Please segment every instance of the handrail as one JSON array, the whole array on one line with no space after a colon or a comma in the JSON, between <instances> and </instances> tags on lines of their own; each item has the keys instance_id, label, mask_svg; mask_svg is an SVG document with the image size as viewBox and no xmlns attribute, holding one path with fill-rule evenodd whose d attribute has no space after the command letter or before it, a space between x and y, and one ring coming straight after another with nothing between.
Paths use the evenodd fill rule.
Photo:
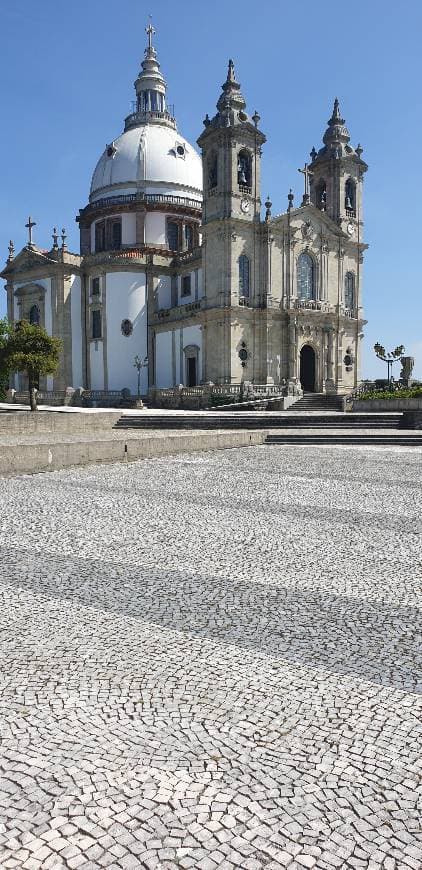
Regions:
<instances>
[{"instance_id":1,"label":"handrail","mask_svg":"<svg viewBox=\"0 0 422 870\"><path fill-rule=\"evenodd\" d=\"M81 211L85 213L100 208L107 208L112 206L127 205L137 202L141 203L162 204L167 204L200 210L202 209L202 201L187 197L183 197L170 194L154 194L141 193L137 194L132 194L118 195L96 200L90 203Z\"/></svg>"}]
</instances>

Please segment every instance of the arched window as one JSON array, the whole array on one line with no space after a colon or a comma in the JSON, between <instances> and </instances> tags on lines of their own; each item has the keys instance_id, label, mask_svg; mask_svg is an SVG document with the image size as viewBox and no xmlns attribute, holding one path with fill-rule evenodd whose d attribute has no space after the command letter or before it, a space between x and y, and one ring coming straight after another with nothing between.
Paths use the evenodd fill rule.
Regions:
<instances>
[{"instance_id":1,"label":"arched window","mask_svg":"<svg viewBox=\"0 0 422 870\"><path fill-rule=\"evenodd\" d=\"M316 188L316 198L315 203L316 207L322 211L326 211L326 183L323 178L318 184Z\"/></svg>"},{"instance_id":2,"label":"arched window","mask_svg":"<svg viewBox=\"0 0 422 870\"><path fill-rule=\"evenodd\" d=\"M354 309L355 305L355 275L351 272L347 272L345 278L344 298L344 302L345 308L350 310Z\"/></svg>"},{"instance_id":3,"label":"arched window","mask_svg":"<svg viewBox=\"0 0 422 870\"><path fill-rule=\"evenodd\" d=\"M239 263L239 297L249 298L250 292L250 265L249 260L247 256L242 254L239 258L238 265Z\"/></svg>"},{"instance_id":4,"label":"arched window","mask_svg":"<svg viewBox=\"0 0 422 870\"><path fill-rule=\"evenodd\" d=\"M354 180L350 178L346 181L345 188L345 207L347 211L353 213L353 216L355 216L356 206L356 186Z\"/></svg>"},{"instance_id":5,"label":"arched window","mask_svg":"<svg viewBox=\"0 0 422 870\"><path fill-rule=\"evenodd\" d=\"M40 323L40 311L39 307L35 304L30 308L29 316L29 320L30 324L39 325Z\"/></svg>"},{"instance_id":6,"label":"arched window","mask_svg":"<svg viewBox=\"0 0 422 870\"><path fill-rule=\"evenodd\" d=\"M238 155L238 163L237 168L238 184L240 188L247 188L251 191L251 156L247 150L241 150Z\"/></svg>"},{"instance_id":7,"label":"arched window","mask_svg":"<svg viewBox=\"0 0 422 870\"><path fill-rule=\"evenodd\" d=\"M304 252L298 257L297 266L297 293L298 299L305 301L315 299L315 272L313 258L308 254Z\"/></svg>"},{"instance_id":8,"label":"arched window","mask_svg":"<svg viewBox=\"0 0 422 870\"><path fill-rule=\"evenodd\" d=\"M216 188L218 184L218 161L217 154L213 153L210 157L208 163L208 182L210 190Z\"/></svg>"}]
</instances>

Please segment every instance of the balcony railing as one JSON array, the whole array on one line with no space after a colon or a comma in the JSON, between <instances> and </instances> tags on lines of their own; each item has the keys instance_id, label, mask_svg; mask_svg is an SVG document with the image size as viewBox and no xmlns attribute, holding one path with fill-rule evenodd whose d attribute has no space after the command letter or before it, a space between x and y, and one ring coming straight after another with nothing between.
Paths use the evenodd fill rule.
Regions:
<instances>
[{"instance_id":1,"label":"balcony railing","mask_svg":"<svg viewBox=\"0 0 422 870\"><path fill-rule=\"evenodd\" d=\"M251 194L252 190L250 186L246 185L239 184L239 189L240 193L245 194Z\"/></svg>"},{"instance_id":2,"label":"balcony railing","mask_svg":"<svg viewBox=\"0 0 422 870\"><path fill-rule=\"evenodd\" d=\"M346 212L346 216L350 218L356 218L356 214L355 209L346 208L345 210Z\"/></svg>"},{"instance_id":3,"label":"balcony railing","mask_svg":"<svg viewBox=\"0 0 422 870\"><path fill-rule=\"evenodd\" d=\"M138 203L174 205L179 207L183 207L193 209L200 211L202 208L202 202L196 199L167 194L152 194L141 193L137 194L130 194L108 197L96 200L88 205L82 211L85 213L103 208L116 207Z\"/></svg>"},{"instance_id":4,"label":"balcony railing","mask_svg":"<svg viewBox=\"0 0 422 870\"><path fill-rule=\"evenodd\" d=\"M145 123L163 122L163 121L175 128L176 128L176 122L174 117L170 112L166 111L150 110L152 111L135 111L125 118L125 131L132 128Z\"/></svg>"},{"instance_id":5,"label":"balcony railing","mask_svg":"<svg viewBox=\"0 0 422 870\"><path fill-rule=\"evenodd\" d=\"M320 300L311 300L294 299L286 302L286 306L287 308L306 311L313 311L324 312L329 313L334 311L334 307L327 302Z\"/></svg>"}]
</instances>

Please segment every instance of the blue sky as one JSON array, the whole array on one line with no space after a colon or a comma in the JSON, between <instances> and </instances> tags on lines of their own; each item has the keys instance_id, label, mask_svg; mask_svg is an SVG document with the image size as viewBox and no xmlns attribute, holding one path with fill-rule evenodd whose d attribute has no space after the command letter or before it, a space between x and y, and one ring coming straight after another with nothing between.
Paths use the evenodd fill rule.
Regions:
<instances>
[{"instance_id":1,"label":"blue sky","mask_svg":"<svg viewBox=\"0 0 422 870\"><path fill-rule=\"evenodd\" d=\"M420 150L422 123L420 98L422 3L410 0L395 5L375 0L362 4L306 0L293 4L282 0L234 2L185 0L183 4L161 0L153 2L97 0L43 0L36 4L27 0L2 0L0 16L2 37L0 68L2 87L0 261L5 261L10 237L18 250L25 244L27 215L31 214L37 222L34 241L42 247L50 246L52 226L67 228L69 249L78 251L77 213L87 202L91 173L105 145L122 130L123 119L130 109L134 85L145 43L144 28L150 11L157 29L156 44L181 132L193 143L201 132L204 115L213 112L226 72L228 58L232 56L249 110L257 109L268 141L264 148L262 199L269 193L276 213L285 210L290 185L299 197L302 191L298 170L314 145L318 147L337 94L354 143L361 141L369 168L365 183L365 237L370 246L364 265L365 339L363 376L384 377L386 367L375 359L371 348L377 339L389 349L401 343L416 357L415 375L422 379L422 296L420 258L422 224ZM0 313L5 312L5 292L0 293Z\"/></svg>"}]
</instances>

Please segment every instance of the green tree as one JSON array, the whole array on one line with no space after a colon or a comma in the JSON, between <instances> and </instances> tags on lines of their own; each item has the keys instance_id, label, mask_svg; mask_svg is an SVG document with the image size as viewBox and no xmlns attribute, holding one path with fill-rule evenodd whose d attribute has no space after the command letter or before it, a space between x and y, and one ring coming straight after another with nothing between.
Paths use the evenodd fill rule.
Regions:
<instances>
[{"instance_id":1,"label":"green tree","mask_svg":"<svg viewBox=\"0 0 422 870\"><path fill-rule=\"evenodd\" d=\"M29 398L31 411L37 411L36 390L40 376L54 374L57 370L59 363L59 357L62 347L62 343L59 339L49 336L45 329L38 325L23 320L17 322L14 327L8 329L7 339L0 348L0 371L16 371L26 373L28 378Z\"/></svg>"},{"instance_id":2,"label":"green tree","mask_svg":"<svg viewBox=\"0 0 422 870\"><path fill-rule=\"evenodd\" d=\"M4 401L6 397L6 390L8 386L8 367L0 362L0 401ZM10 326L6 318L0 319L0 353L7 343L10 330Z\"/></svg>"}]
</instances>

